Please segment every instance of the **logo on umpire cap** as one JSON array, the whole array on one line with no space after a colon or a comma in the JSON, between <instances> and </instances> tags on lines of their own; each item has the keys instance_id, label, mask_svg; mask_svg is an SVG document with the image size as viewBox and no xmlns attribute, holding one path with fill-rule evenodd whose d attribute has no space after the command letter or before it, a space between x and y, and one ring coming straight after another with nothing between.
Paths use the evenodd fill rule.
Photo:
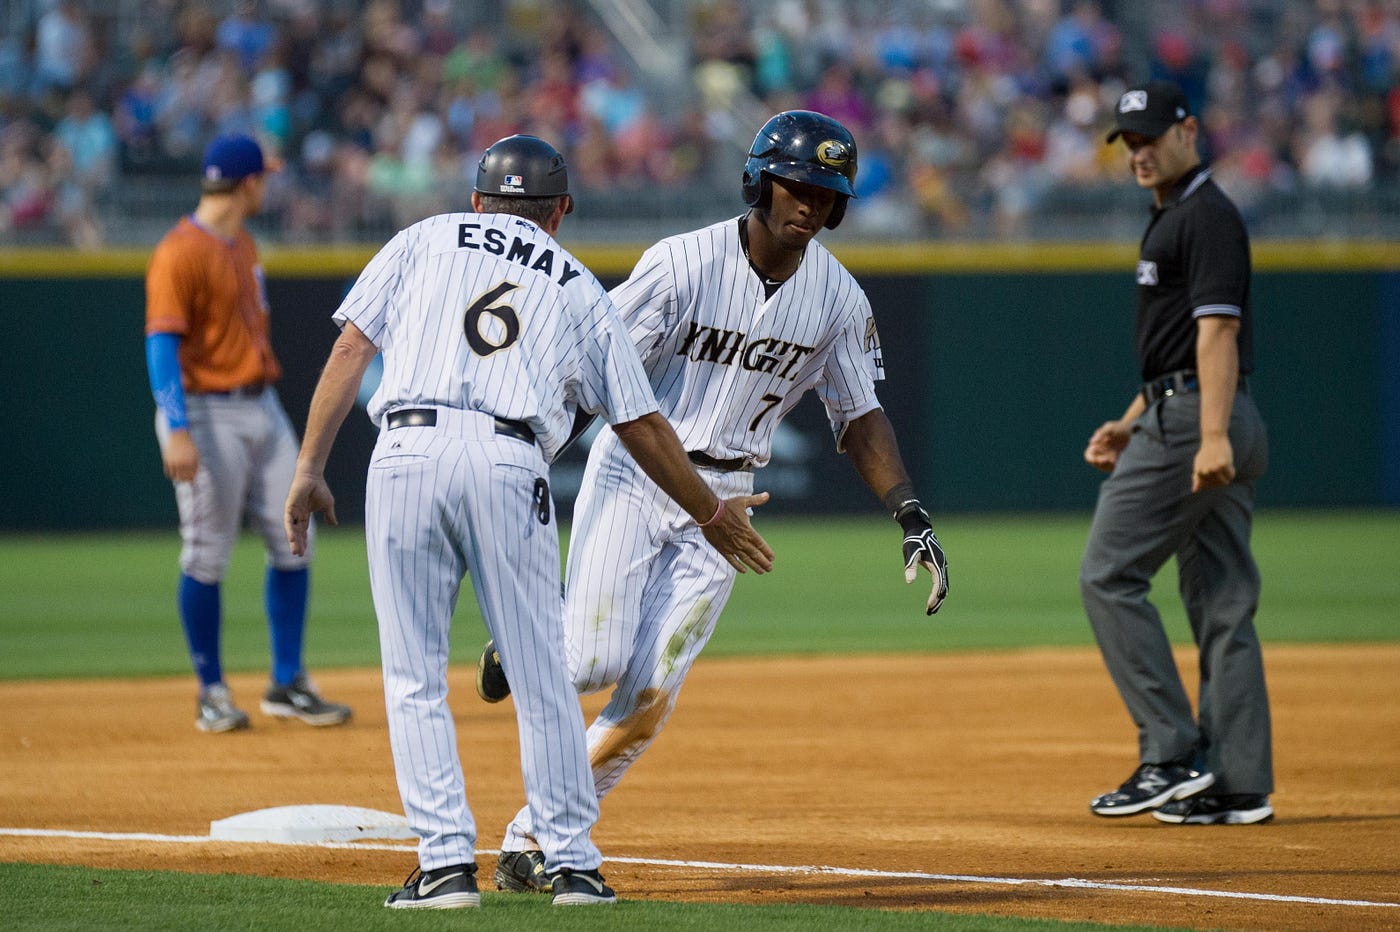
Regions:
<instances>
[{"instance_id":1,"label":"logo on umpire cap","mask_svg":"<svg viewBox=\"0 0 1400 932\"><path fill-rule=\"evenodd\" d=\"M851 158L850 150L844 142L837 140L825 140L816 146L816 157L823 164L842 171Z\"/></svg>"},{"instance_id":2,"label":"logo on umpire cap","mask_svg":"<svg viewBox=\"0 0 1400 932\"><path fill-rule=\"evenodd\" d=\"M1145 110L1147 106L1147 90L1130 90L1122 95L1118 109L1120 113Z\"/></svg>"}]
</instances>

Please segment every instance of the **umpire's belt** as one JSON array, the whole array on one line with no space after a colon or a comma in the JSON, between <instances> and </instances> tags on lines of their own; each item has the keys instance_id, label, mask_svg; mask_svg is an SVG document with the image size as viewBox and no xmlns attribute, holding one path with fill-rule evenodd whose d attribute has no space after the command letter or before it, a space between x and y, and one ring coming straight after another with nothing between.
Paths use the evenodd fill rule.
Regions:
<instances>
[{"instance_id":1,"label":"umpire's belt","mask_svg":"<svg viewBox=\"0 0 1400 932\"><path fill-rule=\"evenodd\" d=\"M1141 392L1145 402L1149 406L1160 399L1180 394L1187 394L1199 391L1199 382L1196 371L1192 369L1181 369L1142 384ZM1237 391L1248 392L1247 378L1240 375L1237 385Z\"/></svg>"},{"instance_id":2,"label":"umpire's belt","mask_svg":"<svg viewBox=\"0 0 1400 932\"><path fill-rule=\"evenodd\" d=\"M688 451L687 455L691 462L706 468L722 471L749 471L752 467L752 462L747 458L719 459L701 451Z\"/></svg>"},{"instance_id":3,"label":"umpire's belt","mask_svg":"<svg viewBox=\"0 0 1400 932\"><path fill-rule=\"evenodd\" d=\"M386 428L390 430L403 427L432 427L438 424L438 411L431 408L404 408L388 413L385 418ZM536 438L535 433L525 422L493 416L495 433L531 444L535 444Z\"/></svg>"}]
</instances>

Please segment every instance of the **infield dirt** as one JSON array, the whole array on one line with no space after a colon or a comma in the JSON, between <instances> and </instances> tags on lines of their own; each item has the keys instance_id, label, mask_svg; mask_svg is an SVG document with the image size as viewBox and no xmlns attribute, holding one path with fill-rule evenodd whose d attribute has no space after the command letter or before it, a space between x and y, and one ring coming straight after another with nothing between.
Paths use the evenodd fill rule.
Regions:
<instances>
[{"instance_id":1,"label":"infield dirt","mask_svg":"<svg viewBox=\"0 0 1400 932\"><path fill-rule=\"evenodd\" d=\"M1096 819L1086 809L1090 797L1121 782L1136 765L1136 737L1096 653L1081 649L886 657L708 660L699 662L664 733L603 806L595 836L606 857L837 868L1001 878L1056 879L1392 904L1364 906L1122 890L604 862L603 871L622 898L757 903L800 902L1206 928L1265 930L1380 930L1400 927L1400 707L1397 696L1400 644L1265 647L1273 703L1278 819L1259 826L1168 826L1147 817ZM193 679L0 682L0 828L204 836L213 820L272 806L320 803L399 811L378 671L328 670L314 673L324 693L356 707L350 726L317 730L259 715L262 676L230 676L236 699L254 718L250 731L210 736L193 729ZM412 852L0 835L0 860L307 878L397 887L415 862ZM452 702L481 849L493 849L522 798L513 703L489 706L476 698L469 667L452 668ZM604 698L590 695L583 704L591 716ZM1194 653L1178 658L1190 680Z\"/></svg>"}]
</instances>

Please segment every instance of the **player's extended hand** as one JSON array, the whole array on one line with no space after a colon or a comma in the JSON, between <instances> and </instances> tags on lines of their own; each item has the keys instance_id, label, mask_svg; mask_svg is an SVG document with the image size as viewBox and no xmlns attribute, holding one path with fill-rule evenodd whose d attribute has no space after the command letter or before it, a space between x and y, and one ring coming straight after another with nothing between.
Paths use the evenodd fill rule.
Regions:
<instances>
[{"instance_id":1,"label":"player's extended hand","mask_svg":"<svg viewBox=\"0 0 1400 932\"><path fill-rule=\"evenodd\" d=\"M197 448L188 430L182 429L173 431L169 435L162 453L163 467L166 477L176 482L192 482L197 474L199 463L199 456Z\"/></svg>"},{"instance_id":2,"label":"player's extended hand","mask_svg":"<svg viewBox=\"0 0 1400 932\"><path fill-rule=\"evenodd\" d=\"M323 477L309 476L298 473L294 476L284 509L284 527L291 550L295 555L302 556L306 551L311 515L318 512L324 513L325 518L330 525L337 525L334 497Z\"/></svg>"},{"instance_id":3,"label":"player's extended hand","mask_svg":"<svg viewBox=\"0 0 1400 932\"><path fill-rule=\"evenodd\" d=\"M948 592L948 578L946 557L932 529L927 512L916 501L900 511L896 516L904 531L903 549L905 584L912 584L917 577L920 565L932 576L932 589L926 605L926 615L933 615L939 610Z\"/></svg>"},{"instance_id":4,"label":"player's extended hand","mask_svg":"<svg viewBox=\"0 0 1400 932\"><path fill-rule=\"evenodd\" d=\"M718 521L701 529L706 539L740 573L745 573L749 568L759 575L771 571L774 553L764 539L752 526L748 513L749 508L761 506L770 499L769 493L763 492L756 495L743 495L723 500L723 508Z\"/></svg>"}]
</instances>

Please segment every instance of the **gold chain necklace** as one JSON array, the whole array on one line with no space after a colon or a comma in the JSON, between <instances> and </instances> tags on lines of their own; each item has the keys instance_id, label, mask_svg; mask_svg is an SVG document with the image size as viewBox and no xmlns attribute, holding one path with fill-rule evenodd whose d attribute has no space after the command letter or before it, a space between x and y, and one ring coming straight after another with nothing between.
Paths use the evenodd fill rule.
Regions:
<instances>
[{"instance_id":1,"label":"gold chain necklace","mask_svg":"<svg viewBox=\"0 0 1400 932\"><path fill-rule=\"evenodd\" d=\"M747 221L753 214L746 214L739 222L739 237L743 253L752 270L757 274L765 285L778 286L788 279L777 280L770 277L753 262L750 253L747 230ZM799 256L797 264L794 268L793 275L800 268L805 257L805 248Z\"/></svg>"}]
</instances>

